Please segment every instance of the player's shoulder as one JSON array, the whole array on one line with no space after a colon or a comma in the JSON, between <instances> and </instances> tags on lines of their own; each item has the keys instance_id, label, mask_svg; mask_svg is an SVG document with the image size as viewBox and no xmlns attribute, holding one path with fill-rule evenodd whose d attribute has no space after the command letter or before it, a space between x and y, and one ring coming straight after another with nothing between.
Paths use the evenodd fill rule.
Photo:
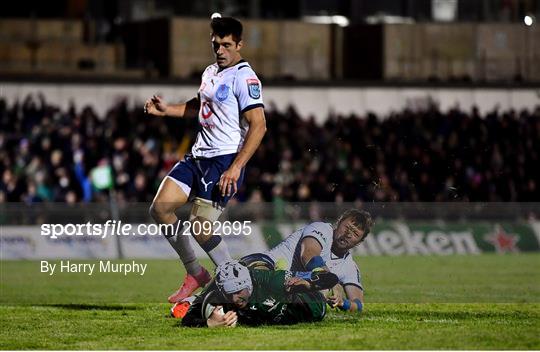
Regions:
<instances>
[{"instance_id":1,"label":"player's shoulder","mask_svg":"<svg viewBox=\"0 0 540 352\"><path fill-rule=\"evenodd\" d=\"M309 236L314 237L320 241L322 246L326 245L330 245L333 237L333 228L331 224L322 222L313 222L304 227L302 234L302 238L309 237Z\"/></svg>"},{"instance_id":2,"label":"player's shoulder","mask_svg":"<svg viewBox=\"0 0 540 352\"><path fill-rule=\"evenodd\" d=\"M286 280L292 276L291 272L286 270L268 270L264 269L250 268L250 274L252 281L254 289L259 293L267 292L273 288L279 287L283 286Z\"/></svg>"},{"instance_id":3,"label":"player's shoulder","mask_svg":"<svg viewBox=\"0 0 540 352\"><path fill-rule=\"evenodd\" d=\"M254 78L258 79L257 75L249 63L245 61L243 61L236 65L236 75L237 77L246 78Z\"/></svg>"},{"instance_id":4,"label":"player's shoulder","mask_svg":"<svg viewBox=\"0 0 540 352\"><path fill-rule=\"evenodd\" d=\"M234 89L235 93L242 96L246 98L250 98L254 100L259 100L262 98L261 91L261 82L248 62L242 61L235 66L235 70ZM252 101L248 101L249 104L252 104Z\"/></svg>"},{"instance_id":5,"label":"player's shoulder","mask_svg":"<svg viewBox=\"0 0 540 352\"><path fill-rule=\"evenodd\" d=\"M213 64L208 65L203 72L202 76L204 77L204 76L208 74L217 72L218 68L218 65L215 63L211 63Z\"/></svg>"},{"instance_id":6,"label":"player's shoulder","mask_svg":"<svg viewBox=\"0 0 540 352\"><path fill-rule=\"evenodd\" d=\"M250 272L250 277L254 280L266 279L281 274L279 273L285 270L269 270L265 268L248 268L249 274Z\"/></svg>"},{"instance_id":7,"label":"player's shoulder","mask_svg":"<svg viewBox=\"0 0 540 352\"><path fill-rule=\"evenodd\" d=\"M269 270L265 270L257 268L248 268L249 272L251 278L255 285L256 284L262 282L268 279L271 275Z\"/></svg>"},{"instance_id":8,"label":"player's shoulder","mask_svg":"<svg viewBox=\"0 0 540 352\"><path fill-rule=\"evenodd\" d=\"M333 228L331 224L330 223L322 222L313 222L309 224L304 228L304 232L317 232L322 235L334 234L333 233Z\"/></svg>"}]
</instances>

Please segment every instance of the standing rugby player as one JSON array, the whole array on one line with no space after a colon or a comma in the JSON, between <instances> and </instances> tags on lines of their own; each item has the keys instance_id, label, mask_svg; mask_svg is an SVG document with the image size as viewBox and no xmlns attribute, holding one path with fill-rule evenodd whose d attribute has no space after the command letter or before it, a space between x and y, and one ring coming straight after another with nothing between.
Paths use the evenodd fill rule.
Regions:
<instances>
[{"instance_id":1,"label":"standing rugby player","mask_svg":"<svg viewBox=\"0 0 540 352\"><path fill-rule=\"evenodd\" d=\"M191 151L183 160L176 164L161 183L150 209L151 216L158 224L173 224L177 226L168 226L164 234L178 254L186 269L187 274L181 287L167 299L172 303L177 302L191 295L197 288L205 286L211 278L208 272L198 262L188 236L183 236L181 231L173 231L179 227L175 211L189 201L193 203L190 216L191 232L199 244L217 266L231 259L228 249L224 241L207 226L218 219L228 201L236 192L243 180L245 166L258 147L266 131L266 126L261 84L255 73L248 63L242 59L240 52L243 45L242 38L242 25L238 20L228 17L213 18L211 25L211 42L216 61L205 69L197 96L184 104L168 104L160 97L155 95L145 103L145 112L152 115L182 118L198 117L200 128Z\"/></svg>"}]
</instances>

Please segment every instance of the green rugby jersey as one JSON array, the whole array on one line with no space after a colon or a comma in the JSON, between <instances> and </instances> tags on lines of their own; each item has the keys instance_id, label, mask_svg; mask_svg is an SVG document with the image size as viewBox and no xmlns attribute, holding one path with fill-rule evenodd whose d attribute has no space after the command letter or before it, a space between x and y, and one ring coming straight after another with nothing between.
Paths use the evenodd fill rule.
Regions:
<instances>
[{"instance_id":1,"label":"green rugby jersey","mask_svg":"<svg viewBox=\"0 0 540 352\"><path fill-rule=\"evenodd\" d=\"M253 291L245 309L239 309L229 303L218 290L214 282L207 287L195 300L183 320L183 324L188 326L199 325L206 325L206 320L203 315L207 304L218 305L223 305L225 311L233 310L237 312L239 323L249 325L274 324L292 324L300 322L318 321L323 319L326 312L326 303L322 294L317 292L296 293L292 294L285 291L285 281L291 277L291 272L282 270L274 271L250 269L253 286Z\"/></svg>"}]
</instances>

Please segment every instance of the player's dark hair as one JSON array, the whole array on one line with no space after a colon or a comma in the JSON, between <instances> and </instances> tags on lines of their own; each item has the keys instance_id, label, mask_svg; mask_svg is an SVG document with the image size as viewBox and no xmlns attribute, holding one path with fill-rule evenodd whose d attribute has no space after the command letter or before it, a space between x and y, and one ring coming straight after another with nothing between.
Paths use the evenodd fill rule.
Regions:
<instances>
[{"instance_id":1,"label":"player's dark hair","mask_svg":"<svg viewBox=\"0 0 540 352\"><path fill-rule=\"evenodd\" d=\"M343 221L347 219L352 219L353 223L363 231L364 235L362 239L365 239L369 233L373 225L373 221L371 215L367 211L355 209L349 209L342 214L337 221L337 227Z\"/></svg>"},{"instance_id":2,"label":"player's dark hair","mask_svg":"<svg viewBox=\"0 0 540 352\"><path fill-rule=\"evenodd\" d=\"M233 39L237 44L242 38L243 27L241 22L231 17L217 17L212 19L211 23L212 35L215 35L221 38L223 38L231 34Z\"/></svg>"}]
</instances>

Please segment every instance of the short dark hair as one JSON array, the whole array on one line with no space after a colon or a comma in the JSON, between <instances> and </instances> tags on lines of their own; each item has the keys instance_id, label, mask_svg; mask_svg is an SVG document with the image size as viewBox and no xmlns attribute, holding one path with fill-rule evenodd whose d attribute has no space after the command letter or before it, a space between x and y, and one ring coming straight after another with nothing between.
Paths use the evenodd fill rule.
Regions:
<instances>
[{"instance_id":1,"label":"short dark hair","mask_svg":"<svg viewBox=\"0 0 540 352\"><path fill-rule=\"evenodd\" d=\"M351 218L354 224L360 228L364 233L362 239L364 239L369 233L373 225L373 221L371 215L367 211L355 209L354 208L346 211L342 214L337 221L337 227L343 221L347 219Z\"/></svg>"},{"instance_id":2,"label":"short dark hair","mask_svg":"<svg viewBox=\"0 0 540 352\"><path fill-rule=\"evenodd\" d=\"M232 35L233 40L237 43L241 41L242 39L243 26L242 26L241 22L231 17L217 17L212 19L211 23L212 35L216 35L223 38L229 35Z\"/></svg>"}]
</instances>

